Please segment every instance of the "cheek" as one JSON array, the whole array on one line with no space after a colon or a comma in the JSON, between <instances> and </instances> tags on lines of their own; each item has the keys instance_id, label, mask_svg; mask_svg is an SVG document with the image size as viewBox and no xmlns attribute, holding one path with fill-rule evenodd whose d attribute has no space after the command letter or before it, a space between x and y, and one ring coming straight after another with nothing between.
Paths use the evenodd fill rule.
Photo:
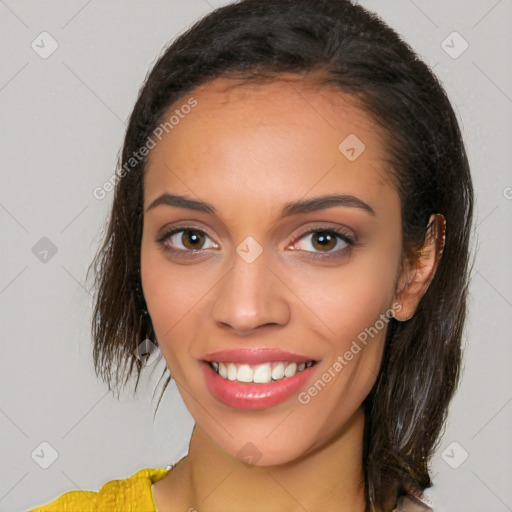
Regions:
<instances>
[{"instance_id":1,"label":"cheek","mask_svg":"<svg viewBox=\"0 0 512 512\"><path fill-rule=\"evenodd\" d=\"M374 324L381 314L386 312L392 303L398 256L371 256L361 255L355 259L353 264L342 265L337 268L323 269L308 273L297 273L288 277L294 281L292 287L308 307L310 320L322 321L326 335L340 350L361 332Z\"/></svg>"},{"instance_id":2,"label":"cheek","mask_svg":"<svg viewBox=\"0 0 512 512\"><path fill-rule=\"evenodd\" d=\"M310 383L310 387L303 390L298 398L304 432L312 438L316 438L315 445L320 444L335 434L344 423L359 409L375 383L379 371L389 319L386 315L392 299L391 294L393 279L380 272L370 272L362 275L341 276L337 279L326 279L323 283L316 281L315 293L311 293L309 300L311 304L315 304L315 311L328 328L328 335L319 339L322 346L323 357L315 379Z\"/></svg>"},{"instance_id":3,"label":"cheek","mask_svg":"<svg viewBox=\"0 0 512 512\"><path fill-rule=\"evenodd\" d=\"M151 318L157 341L167 366L176 383L190 390L195 386L190 381L191 371L197 371L194 361L194 347L197 351L197 340L205 340L211 332L211 312L210 305L225 271L219 268L218 261L214 259L204 261L199 265L193 263L180 265L173 262L158 248L151 244L149 238L145 239L144 234L141 246L141 280L148 311ZM186 406L192 411L194 406L194 401ZM183 399L187 401L188 393L182 393ZM195 390L199 396L205 390Z\"/></svg>"},{"instance_id":4,"label":"cheek","mask_svg":"<svg viewBox=\"0 0 512 512\"><path fill-rule=\"evenodd\" d=\"M171 263L160 250L152 248L143 237L141 248L141 278L143 290L147 306L159 345L170 370L179 368L170 368L176 366L181 359L180 355L189 348L188 340L192 338L197 325L194 321L195 315L201 314L201 299L213 287L214 283L209 281L208 272L198 272L193 265L187 266L179 266Z\"/></svg>"},{"instance_id":5,"label":"cheek","mask_svg":"<svg viewBox=\"0 0 512 512\"><path fill-rule=\"evenodd\" d=\"M290 273L290 280L294 274L293 288L308 307L300 315L309 332L322 332L316 339L319 346L318 354L322 354L322 367L319 371L322 382L304 397L313 418L326 417L325 411L331 411L331 417L325 421L336 423L345 417L348 411L355 410L371 390L379 371L389 319L389 309L392 304L399 257L399 244L389 241L371 251L361 252L349 264L326 270L303 273ZM345 406L339 410L337 403Z\"/></svg>"}]
</instances>

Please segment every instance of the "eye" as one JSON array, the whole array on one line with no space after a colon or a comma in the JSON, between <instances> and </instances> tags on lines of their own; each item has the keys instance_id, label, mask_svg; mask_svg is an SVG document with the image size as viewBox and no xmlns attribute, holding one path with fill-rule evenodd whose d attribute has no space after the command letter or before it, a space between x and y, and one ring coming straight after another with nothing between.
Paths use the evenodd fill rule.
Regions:
<instances>
[{"instance_id":1,"label":"eye","mask_svg":"<svg viewBox=\"0 0 512 512\"><path fill-rule=\"evenodd\" d=\"M293 250L297 250L306 252L310 252L312 257L320 258L331 257L344 256L355 243L354 238L343 231L332 228L316 228L303 234L299 237L298 241L288 247Z\"/></svg>"},{"instance_id":2,"label":"eye","mask_svg":"<svg viewBox=\"0 0 512 512\"><path fill-rule=\"evenodd\" d=\"M327 228L322 227L313 229L301 235L297 242L287 247L290 249L311 253L310 256L314 258L325 258L346 256L346 254L355 243L354 238L342 230L338 230L331 227ZM177 254L186 255L196 255L208 249L218 249L219 245L206 233L202 230L192 227L181 227L170 229L158 237L157 243L162 246L165 251Z\"/></svg>"},{"instance_id":3,"label":"eye","mask_svg":"<svg viewBox=\"0 0 512 512\"><path fill-rule=\"evenodd\" d=\"M204 231L190 227L180 227L164 232L156 241L166 250L173 252L191 252L214 248L218 248L218 244L212 240ZM210 245L206 244L207 239L211 241Z\"/></svg>"}]
</instances>

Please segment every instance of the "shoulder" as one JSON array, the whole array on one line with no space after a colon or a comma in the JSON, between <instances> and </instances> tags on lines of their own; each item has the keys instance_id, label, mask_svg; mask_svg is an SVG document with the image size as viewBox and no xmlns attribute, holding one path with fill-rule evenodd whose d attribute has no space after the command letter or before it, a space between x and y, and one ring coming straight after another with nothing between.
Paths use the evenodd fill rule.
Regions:
<instances>
[{"instance_id":1,"label":"shoulder","mask_svg":"<svg viewBox=\"0 0 512 512\"><path fill-rule=\"evenodd\" d=\"M151 492L151 484L162 478L168 472L168 468L143 468L125 479L113 480L105 483L97 492L79 490L66 492L51 502L29 510L29 512L98 512L99 506L102 512L156 512Z\"/></svg>"},{"instance_id":2,"label":"shoulder","mask_svg":"<svg viewBox=\"0 0 512 512\"><path fill-rule=\"evenodd\" d=\"M393 512L434 512L432 508L428 504L411 494L404 494L398 499L397 506Z\"/></svg>"}]
</instances>

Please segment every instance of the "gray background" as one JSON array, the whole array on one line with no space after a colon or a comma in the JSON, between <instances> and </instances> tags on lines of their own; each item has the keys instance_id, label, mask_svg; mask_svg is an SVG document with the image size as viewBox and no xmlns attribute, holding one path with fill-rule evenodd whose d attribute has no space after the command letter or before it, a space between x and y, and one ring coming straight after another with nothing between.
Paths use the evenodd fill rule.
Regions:
<instances>
[{"instance_id":1,"label":"gray background","mask_svg":"<svg viewBox=\"0 0 512 512\"><path fill-rule=\"evenodd\" d=\"M1 340L0 379L0 512L18 512L48 501L71 489L96 490L108 480L127 477L143 467L164 467L184 455L193 423L172 382L153 423L152 415L159 393L152 395L165 364L162 359L146 369L142 386L135 397L127 391L118 400L94 374L89 333L91 300L85 274L99 242L113 193L100 202L91 193L112 175L128 117L144 77L165 44L202 15L225 3L211 0L163 1L0 1L0 102L1 178L0 209L2 248L0 279ZM411 44L440 77L458 113L467 144L477 197L474 248L476 258L471 280L470 313L466 331L464 376L451 408L446 431L433 460L434 487L427 492L437 512L491 510L498 512L512 511L512 413L511 358L512 278L510 269L512 205L511 139L512 85L511 52L512 0L449 1L405 0L387 1L365 0L360 3L377 12ZM51 40L40 40L45 30L58 42L58 49L45 60L31 46L33 41L47 52ZM468 42L468 49L456 58L465 44L454 31ZM52 448L58 457L52 463Z\"/></svg>"}]
</instances>

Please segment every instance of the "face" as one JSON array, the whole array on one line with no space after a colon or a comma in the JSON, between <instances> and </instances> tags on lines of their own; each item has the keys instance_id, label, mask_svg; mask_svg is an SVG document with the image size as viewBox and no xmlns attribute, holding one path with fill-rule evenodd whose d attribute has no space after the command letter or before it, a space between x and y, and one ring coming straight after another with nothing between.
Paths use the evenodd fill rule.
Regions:
<instances>
[{"instance_id":1,"label":"face","mask_svg":"<svg viewBox=\"0 0 512 512\"><path fill-rule=\"evenodd\" d=\"M151 151L145 174L143 238L141 248L141 274L143 289L156 337L168 367L195 422L224 452L241 457L244 450L255 450L258 465L286 464L332 440L356 412L376 381L399 272L402 250L399 196L390 183L385 170L386 147L372 119L341 92L318 88L291 79L262 85L236 85L222 77L202 86L171 108L180 112L179 118ZM193 108L180 108L188 102Z\"/></svg>"}]
</instances>

